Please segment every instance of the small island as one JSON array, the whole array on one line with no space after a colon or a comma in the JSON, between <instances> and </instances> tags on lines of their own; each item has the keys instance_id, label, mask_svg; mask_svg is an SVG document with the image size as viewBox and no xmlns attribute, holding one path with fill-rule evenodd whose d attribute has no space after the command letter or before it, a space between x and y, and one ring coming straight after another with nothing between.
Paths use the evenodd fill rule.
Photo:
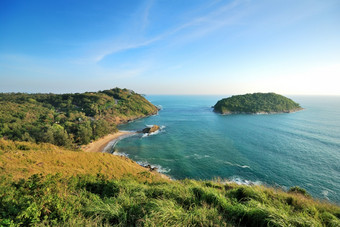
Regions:
<instances>
[{"instance_id":1,"label":"small island","mask_svg":"<svg viewBox=\"0 0 340 227\"><path fill-rule=\"evenodd\" d=\"M272 93L254 93L252 94L238 95L227 98L222 99L217 102L213 107L215 112L223 114L243 114L241 113L250 114L259 114L282 113L289 113L298 111L302 109L300 105L292 100L288 98L278 94Z\"/></svg>"}]
</instances>

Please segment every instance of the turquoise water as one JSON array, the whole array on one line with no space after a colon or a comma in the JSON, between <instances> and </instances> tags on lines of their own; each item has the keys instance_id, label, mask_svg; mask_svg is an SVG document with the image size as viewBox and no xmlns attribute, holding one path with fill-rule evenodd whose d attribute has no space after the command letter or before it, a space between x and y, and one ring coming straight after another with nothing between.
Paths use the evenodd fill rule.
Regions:
<instances>
[{"instance_id":1,"label":"turquoise water","mask_svg":"<svg viewBox=\"0 0 340 227\"><path fill-rule=\"evenodd\" d=\"M220 115L213 112L211 108L222 96L150 96L146 97L155 105L160 105L164 108L156 115L120 126L120 130L137 130L142 129L147 125L157 124L164 127L158 134L145 137L139 136L130 137L118 142L115 148L116 152L128 155L128 157L142 164L150 164L159 167L161 172L165 173L175 179L191 178L198 179L213 179L217 177L244 183L255 183L286 188L297 185L307 189L313 196L323 199L328 199L333 202L340 203L340 97L319 97L305 96L289 97L302 105L306 110L290 114L254 115Z\"/></svg>"}]
</instances>

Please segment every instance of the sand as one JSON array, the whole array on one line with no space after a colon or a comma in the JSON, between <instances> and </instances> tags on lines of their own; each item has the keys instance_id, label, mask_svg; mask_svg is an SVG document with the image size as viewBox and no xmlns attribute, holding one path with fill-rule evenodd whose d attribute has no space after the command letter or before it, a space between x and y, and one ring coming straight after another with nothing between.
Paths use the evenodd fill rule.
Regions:
<instances>
[{"instance_id":1,"label":"sand","mask_svg":"<svg viewBox=\"0 0 340 227\"><path fill-rule=\"evenodd\" d=\"M134 134L134 132L124 131L118 131L118 132L111 134L105 136L89 144L83 146L80 148L86 152L102 152L109 142L116 139L121 136L129 134Z\"/></svg>"},{"instance_id":2,"label":"sand","mask_svg":"<svg viewBox=\"0 0 340 227\"><path fill-rule=\"evenodd\" d=\"M87 145L83 145L81 148L83 151L88 152L103 152L104 148L108 145L109 142L118 138L125 135L131 134L135 134L137 132L123 131L119 131L113 134L110 134L99 139ZM172 179L168 176L164 174L160 173L156 171L162 178L169 180L171 180ZM149 168L145 168L148 170L149 170Z\"/></svg>"}]
</instances>

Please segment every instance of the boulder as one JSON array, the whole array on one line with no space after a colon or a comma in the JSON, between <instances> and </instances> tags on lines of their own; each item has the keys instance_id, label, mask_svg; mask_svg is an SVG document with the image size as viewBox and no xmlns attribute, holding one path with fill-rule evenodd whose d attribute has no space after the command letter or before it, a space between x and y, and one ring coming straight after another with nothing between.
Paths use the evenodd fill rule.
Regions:
<instances>
[{"instance_id":1,"label":"boulder","mask_svg":"<svg viewBox=\"0 0 340 227\"><path fill-rule=\"evenodd\" d=\"M152 127L148 127L143 129L142 132L144 133L148 133L149 134L157 131L161 128L157 125L153 125Z\"/></svg>"},{"instance_id":2,"label":"boulder","mask_svg":"<svg viewBox=\"0 0 340 227\"><path fill-rule=\"evenodd\" d=\"M149 164L142 167L149 169L148 170L152 172L152 171L156 171L159 169L157 167L153 167Z\"/></svg>"}]
</instances>

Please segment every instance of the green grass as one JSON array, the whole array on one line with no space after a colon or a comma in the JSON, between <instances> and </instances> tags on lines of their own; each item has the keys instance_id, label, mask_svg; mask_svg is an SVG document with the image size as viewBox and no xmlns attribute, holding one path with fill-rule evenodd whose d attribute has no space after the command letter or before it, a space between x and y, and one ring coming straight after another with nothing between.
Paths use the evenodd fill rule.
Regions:
<instances>
[{"instance_id":1,"label":"green grass","mask_svg":"<svg viewBox=\"0 0 340 227\"><path fill-rule=\"evenodd\" d=\"M329 203L313 200L309 194L303 189L294 187L287 192L277 189L260 186L244 186L220 180L208 181L185 180L171 181L154 172L148 171L127 158L100 153L90 153L70 151L50 144L37 144L26 142L17 142L0 139L0 226L16 226L20 225L47 226L196 226L340 226L340 207Z\"/></svg>"},{"instance_id":2,"label":"green grass","mask_svg":"<svg viewBox=\"0 0 340 227\"><path fill-rule=\"evenodd\" d=\"M57 174L44 176L40 175L32 175L29 179L16 181L3 176L0 183L0 222L3 226L10 225L53 225L67 226L82 225L103 226L107 225L128 226L262 226L340 226L340 208L334 205L313 200L300 194L292 194L269 188L257 186L240 186L233 183L224 184L219 182L187 180L167 182L157 182L141 181L134 176L117 179L108 179L102 175L80 175L67 177Z\"/></svg>"}]
</instances>

